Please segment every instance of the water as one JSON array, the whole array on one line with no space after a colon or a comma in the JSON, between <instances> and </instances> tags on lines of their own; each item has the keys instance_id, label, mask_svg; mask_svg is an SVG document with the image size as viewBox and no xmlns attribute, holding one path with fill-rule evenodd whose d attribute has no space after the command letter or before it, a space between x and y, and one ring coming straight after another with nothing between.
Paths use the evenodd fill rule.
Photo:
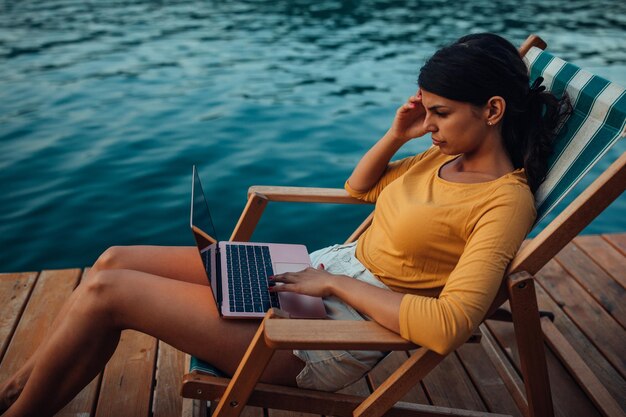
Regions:
<instances>
[{"instance_id":1,"label":"water","mask_svg":"<svg viewBox=\"0 0 626 417\"><path fill-rule=\"evenodd\" d=\"M470 31L496 31L518 44L531 32L542 34L555 54L622 84L626 84L626 3L615 1L478 1L469 2L309 1L96 1L61 0L55 1L0 1L0 272L88 266L109 246L119 244L193 245L188 225L191 164L198 164L220 237L227 238L245 204L247 186L254 184L341 187L359 158L386 130L398 105L414 92L417 69L437 47ZM253 239L305 243L312 249L344 240L367 212L367 207L270 203ZM626 231L624 196L584 232L593 233ZM399 158L428 148L429 140L411 142L400 151ZM624 140L608 155L610 160L625 151Z\"/></svg>"}]
</instances>

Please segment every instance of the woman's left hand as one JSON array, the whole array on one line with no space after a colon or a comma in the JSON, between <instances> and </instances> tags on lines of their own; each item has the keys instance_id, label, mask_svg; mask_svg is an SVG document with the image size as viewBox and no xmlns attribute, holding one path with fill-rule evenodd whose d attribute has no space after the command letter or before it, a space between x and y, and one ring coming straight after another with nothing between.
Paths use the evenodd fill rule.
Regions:
<instances>
[{"instance_id":1,"label":"woman's left hand","mask_svg":"<svg viewBox=\"0 0 626 417\"><path fill-rule=\"evenodd\" d=\"M270 292L293 292L313 296L323 297L331 295L330 284L334 275L324 270L323 265L318 268L310 267L298 272L289 272L276 275L269 281L277 284L269 287Z\"/></svg>"}]
</instances>

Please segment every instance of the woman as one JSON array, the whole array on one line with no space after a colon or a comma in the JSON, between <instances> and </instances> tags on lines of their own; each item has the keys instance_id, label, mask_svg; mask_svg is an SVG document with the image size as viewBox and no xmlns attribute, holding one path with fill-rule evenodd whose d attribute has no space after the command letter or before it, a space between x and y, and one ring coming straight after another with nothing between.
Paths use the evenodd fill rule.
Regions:
<instances>
[{"instance_id":1,"label":"woman","mask_svg":"<svg viewBox=\"0 0 626 417\"><path fill-rule=\"evenodd\" d=\"M497 292L504 270L535 221L533 194L545 176L553 133L560 119L559 102L536 83L530 88L527 70L513 45L492 33L466 36L437 52L420 70L418 92L399 108L389 131L365 154L344 186L352 196L377 203L373 223L356 244L330 247L311 254L314 268L275 276L271 291L291 291L324 297L328 315L336 319L372 319L412 341L442 354L457 348L481 321ZM145 332L233 374L259 322L224 320L219 317L196 248L116 247L107 250L97 261L82 284L74 291L53 325L50 335L24 367L0 388L0 406L6 416L53 415L101 371L113 353L123 328ZM383 356L381 352L309 351L280 352L273 359L261 379L265 382L334 391L359 378ZM390 163L391 158L405 142L431 132L434 146L420 155Z\"/></svg>"}]
</instances>

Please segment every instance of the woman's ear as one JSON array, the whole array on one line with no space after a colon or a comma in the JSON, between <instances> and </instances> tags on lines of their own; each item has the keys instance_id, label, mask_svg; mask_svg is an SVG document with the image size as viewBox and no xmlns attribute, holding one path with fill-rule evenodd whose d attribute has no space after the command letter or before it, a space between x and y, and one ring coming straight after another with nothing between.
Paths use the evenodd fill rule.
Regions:
<instances>
[{"instance_id":1,"label":"woman's ear","mask_svg":"<svg viewBox=\"0 0 626 417\"><path fill-rule=\"evenodd\" d=\"M499 96L494 96L489 99L485 107L485 111L486 121L488 125L493 126L497 125L503 118L506 107L506 103L503 97Z\"/></svg>"}]
</instances>

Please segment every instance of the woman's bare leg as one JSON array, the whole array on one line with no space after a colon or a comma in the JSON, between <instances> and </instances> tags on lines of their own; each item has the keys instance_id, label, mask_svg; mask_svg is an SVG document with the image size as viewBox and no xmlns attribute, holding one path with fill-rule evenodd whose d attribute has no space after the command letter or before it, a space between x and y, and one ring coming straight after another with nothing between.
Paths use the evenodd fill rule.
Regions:
<instances>
[{"instance_id":1,"label":"woman's bare leg","mask_svg":"<svg viewBox=\"0 0 626 417\"><path fill-rule=\"evenodd\" d=\"M233 373L258 327L258 322L220 319L209 286L186 283L141 272L126 270L106 270L95 273L88 282L81 286L72 294L67 314L41 347L32 372L20 396L7 412L6 416L52 415L79 392L104 366L112 354L123 329L134 329L154 336L177 348L209 362L228 373ZM278 352L261 379L265 381L286 385L294 385L296 376L302 369L303 363L289 352Z\"/></svg>"},{"instance_id":2,"label":"woman's bare leg","mask_svg":"<svg viewBox=\"0 0 626 417\"><path fill-rule=\"evenodd\" d=\"M199 284L209 285L197 247L175 246L115 246L106 250L98 259L88 275L103 270L117 269L134 270L176 280Z\"/></svg>"},{"instance_id":3,"label":"woman's bare leg","mask_svg":"<svg viewBox=\"0 0 626 417\"><path fill-rule=\"evenodd\" d=\"M83 282L88 280L99 271L115 269L124 269L140 271L176 280L204 285L208 284L204 269L196 247L133 246L116 246L108 249L101 255L90 270ZM18 397L27 381L36 360L37 350L21 367L14 375L0 385L0 413L7 409ZM61 309L57 317L63 317L67 315L70 304L68 300ZM56 319L51 328L59 327Z\"/></svg>"}]
</instances>

